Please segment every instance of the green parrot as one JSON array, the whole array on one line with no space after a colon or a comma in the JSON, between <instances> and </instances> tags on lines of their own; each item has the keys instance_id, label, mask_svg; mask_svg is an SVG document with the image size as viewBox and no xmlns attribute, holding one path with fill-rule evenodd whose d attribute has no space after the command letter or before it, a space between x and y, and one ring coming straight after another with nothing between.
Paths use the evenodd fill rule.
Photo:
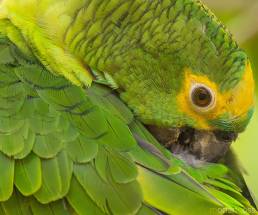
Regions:
<instances>
[{"instance_id":1,"label":"green parrot","mask_svg":"<svg viewBox=\"0 0 258 215\"><path fill-rule=\"evenodd\" d=\"M232 141L237 138L237 134L245 130L254 110L254 83L250 63L246 54L236 43L229 32L201 2L194 0L0 0L0 215L157 215L168 214L175 215L226 214L247 215L258 214L253 201L242 179L240 169L228 167L221 163Z\"/></svg>"}]
</instances>

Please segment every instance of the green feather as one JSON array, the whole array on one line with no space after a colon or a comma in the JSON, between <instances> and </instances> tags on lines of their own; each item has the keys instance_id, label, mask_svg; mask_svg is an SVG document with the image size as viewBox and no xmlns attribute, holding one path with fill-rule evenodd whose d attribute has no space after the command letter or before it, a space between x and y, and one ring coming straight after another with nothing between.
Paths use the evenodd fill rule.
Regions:
<instances>
[{"instance_id":1,"label":"green feather","mask_svg":"<svg viewBox=\"0 0 258 215\"><path fill-rule=\"evenodd\" d=\"M167 177L159 175L145 168L139 167L138 169L139 173L138 180L142 188L145 201L149 204L169 214L182 214L197 215L201 214L205 211L210 211L211 209L218 210L224 206L204 198L199 194L181 185L174 182ZM176 204L172 204L175 202L179 202ZM191 210L188 209L191 208Z\"/></svg>"},{"instance_id":2,"label":"green feather","mask_svg":"<svg viewBox=\"0 0 258 215\"><path fill-rule=\"evenodd\" d=\"M116 151L109 147L100 147L99 153L98 154L94 161L94 164L98 173L102 178L103 180L108 181L108 174L111 174L114 181L118 183L127 183L131 182L135 180L137 176L137 170L135 165L132 159L128 154Z\"/></svg>"},{"instance_id":3,"label":"green feather","mask_svg":"<svg viewBox=\"0 0 258 215\"><path fill-rule=\"evenodd\" d=\"M41 204L35 200L32 200L31 203L31 210L34 215L70 215L70 214L66 206L64 201L60 200L50 204L46 205Z\"/></svg>"},{"instance_id":4,"label":"green feather","mask_svg":"<svg viewBox=\"0 0 258 215\"><path fill-rule=\"evenodd\" d=\"M34 215L31 210L31 204L30 198L24 198L18 191L14 190L13 194L9 200L4 202L1 202L0 205L0 214L3 215Z\"/></svg>"},{"instance_id":5,"label":"green feather","mask_svg":"<svg viewBox=\"0 0 258 215\"><path fill-rule=\"evenodd\" d=\"M141 205L142 198L140 188L137 182L132 182L125 184L119 184L115 182L111 179L109 175L106 177L108 178L107 182L103 181L98 175L96 171L91 164L83 165L75 165L75 175L79 182L90 196L102 210L106 212L110 211L111 213L118 214L132 214L138 211Z\"/></svg>"},{"instance_id":6,"label":"green feather","mask_svg":"<svg viewBox=\"0 0 258 215\"><path fill-rule=\"evenodd\" d=\"M138 175L136 166L132 159L129 155L124 153L120 153L110 150L108 150L107 165L114 181L117 183L125 184L128 183L132 182L136 179L137 175Z\"/></svg>"},{"instance_id":7,"label":"green feather","mask_svg":"<svg viewBox=\"0 0 258 215\"><path fill-rule=\"evenodd\" d=\"M34 132L40 134L45 135L52 132L54 130L58 128L59 120L59 113L55 112L51 112L49 105L42 101L42 99L34 99L34 101L33 106L34 110L33 114L29 119L30 124L33 125L31 128Z\"/></svg>"},{"instance_id":8,"label":"green feather","mask_svg":"<svg viewBox=\"0 0 258 215\"><path fill-rule=\"evenodd\" d=\"M24 135L24 129L26 129L26 127L22 127L16 132L12 134L0 134L0 151L9 156L12 156L19 153L23 150L24 146L24 138L23 133Z\"/></svg>"},{"instance_id":9,"label":"green feather","mask_svg":"<svg viewBox=\"0 0 258 215\"><path fill-rule=\"evenodd\" d=\"M42 158L52 158L56 156L61 150L63 147L63 142L54 134L56 133L50 133L47 135L36 135L35 143L33 148L33 152Z\"/></svg>"},{"instance_id":10,"label":"green feather","mask_svg":"<svg viewBox=\"0 0 258 215\"><path fill-rule=\"evenodd\" d=\"M13 191L14 171L14 160L8 157L2 153L0 151L0 170L1 174L0 187L0 202L8 200L11 196Z\"/></svg>"},{"instance_id":11,"label":"green feather","mask_svg":"<svg viewBox=\"0 0 258 215\"><path fill-rule=\"evenodd\" d=\"M41 160L42 164L42 185L39 191L34 194L34 195L38 201L45 204L56 200L64 197L67 193L69 188L70 182L72 175L72 163L65 152L60 152L57 157L50 159L45 160L45 159Z\"/></svg>"},{"instance_id":12,"label":"green feather","mask_svg":"<svg viewBox=\"0 0 258 215\"><path fill-rule=\"evenodd\" d=\"M58 162L59 166L59 171L61 179L62 184L61 182L60 198L64 197L68 192L69 191L70 183L73 171L73 163L71 159L69 157L65 151L62 151L57 157Z\"/></svg>"},{"instance_id":13,"label":"green feather","mask_svg":"<svg viewBox=\"0 0 258 215\"><path fill-rule=\"evenodd\" d=\"M67 196L67 199L70 204L78 214L83 215L88 215L92 214L97 215L104 215L104 211L103 213L101 210L96 204L89 196L85 190L83 188L75 177L73 177L71 183L70 191L69 192Z\"/></svg>"},{"instance_id":14,"label":"green feather","mask_svg":"<svg viewBox=\"0 0 258 215\"><path fill-rule=\"evenodd\" d=\"M66 145L66 150L69 155L74 162L83 163L89 162L90 161L94 158L96 157L98 150L98 146L95 141L92 140L84 137L83 136L79 136L75 141L69 142Z\"/></svg>"},{"instance_id":15,"label":"green feather","mask_svg":"<svg viewBox=\"0 0 258 215\"><path fill-rule=\"evenodd\" d=\"M12 84L9 86L5 86L7 87L0 88L0 100L1 106L0 111L0 115L5 117L12 116L18 113L19 111L22 107L24 103L25 97L25 91L22 83L18 82L19 83Z\"/></svg>"},{"instance_id":16,"label":"green feather","mask_svg":"<svg viewBox=\"0 0 258 215\"><path fill-rule=\"evenodd\" d=\"M14 181L15 185L20 192L25 196L29 196L33 194L38 190L39 190L42 184L41 162L39 158L33 154L31 154L22 160L17 160L15 163L15 172Z\"/></svg>"},{"instance_id":17,"label":"green feather","mask_svg":"<svg viewBox=\"0 0 258 215\"><path fill-rule=\"evenodd\" d=\"M141 147L134 147L130 152L130 153L134 158L138 162L144 166L148 167L157 171L163 172L168 170L168 166L167 165L163 160L156 156L155 156L149 151ZM138 135L144 140L148 142L152 145L153 144L159 151L160 149L163 154L165 159L167 158L164 149L161 148L159 144L150 133L148 133L146 129L137 121L135 121L131 123L130 127L133 133Z\"/></svg>"},{"instance_id":18,"label":"green feather","mask_svg":"<svg viewBox=\"0 0 258 215\"><path fill-rule=\"evenodd\" d=\"M101 107L106 111L107 111L123 120L126 124L129 124L133 119L133 115L132 113L124 103L114 95L113 96L113 91L108 88L97 85L93 85L93 86L86 91L86 92L94 103Z\"/></svg>"},{"instance_id":19,"label":"green feather","mask_svg":"<svg viewBox=\"0 0 258 215\"><path fill-rule=\"evenodd\" d=\"M143 205L139 211L138 211L137 215L158 215L161 214L157 211L155 211L155 209L150 208L144 205L144 207Z\"/></svg>"},{"instance_id":20,"label":"green feather","mask_svg":"<svg viewBox=\"0 0 258 215\"><path fill-rule=\"evenodd\" d=\"M116 117L104 111L106 120L108 126L108 130L106 134L101 138L100 139L101 143L102 143L115 148L122 151L127 151L137 144L131 132L128 127L123 121Z\"/></svg>"},{"instance_id":21,"label":"green feather","mask_svg":"<svg viewBox=\"0 0 258 215\"><path fill-rule=\"evenodd\" d=\"M25 123L25 120L14 119L12 118L7 118L1 117L0 124L0 132L3 134L11 134L17 131L23 127Z\"/></svg>"},{"instance_id":22,"label":"green feather","mask_svg":"<svg viewBox=\"0 0 258 215\"><path fill-rule=\"evenodd\" d=\"M25 143L22 151L17 154L15 154L14 158L17 159L23 159L29 155L33 148L35 141L35 133L30 130L28 136L24 141Z\"/></svg>"}]
</instances>

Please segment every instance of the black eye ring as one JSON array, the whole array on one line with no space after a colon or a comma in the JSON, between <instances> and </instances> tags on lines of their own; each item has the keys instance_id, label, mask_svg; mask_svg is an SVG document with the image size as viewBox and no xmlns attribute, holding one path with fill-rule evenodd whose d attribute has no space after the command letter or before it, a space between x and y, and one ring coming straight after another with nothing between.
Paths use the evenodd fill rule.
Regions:
<instances>
[{"instance_id":1,"label":"black eye ring","mask_svg":"<svg viewBox=\"0 0 258 215\"><path fill-rule=\"evenodd\" d=\"M190 94L190 99L192 104L199 110L205 111L209 110L214 107L215 101L215 96L213 91L208 87L202 84L195 84L192 88Z\"/></svg>"}]
</instances>

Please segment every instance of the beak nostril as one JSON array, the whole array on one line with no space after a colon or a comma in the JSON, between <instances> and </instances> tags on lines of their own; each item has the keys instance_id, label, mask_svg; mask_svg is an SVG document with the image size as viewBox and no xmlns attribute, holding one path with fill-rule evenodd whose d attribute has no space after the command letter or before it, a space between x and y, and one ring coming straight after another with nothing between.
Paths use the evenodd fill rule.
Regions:
<instances>
[{"instance_id":1,"label":"beak nostril","mask_svg":"<svg viewBox=\"0 0 258 215\"><path fill-rule=\"evenodd\" d=\"M239 135L235 132L221 131L215 131L214 133L217 139L218 140L226 142L231 142L236 140L238 136Z\"/></svg>"}]
</instances>

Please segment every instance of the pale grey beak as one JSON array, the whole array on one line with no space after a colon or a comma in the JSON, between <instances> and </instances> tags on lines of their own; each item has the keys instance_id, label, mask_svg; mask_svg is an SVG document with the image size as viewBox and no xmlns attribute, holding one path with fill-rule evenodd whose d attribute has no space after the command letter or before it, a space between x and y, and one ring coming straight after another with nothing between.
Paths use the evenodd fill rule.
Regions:
<instances>
[{"instance_id":1,"label":"pale grey beak","mask_svg":"<svg viewBox=\"0 0 258 215\"><path fill-rule=\"evenodd\" d=\"M225 156L225 155L229 149L232 142L236 140L237 136L237 134L233 132L226 132L218 131L214 132L200 131L195 130L192 141L190 144L189 148L189 152L193 154L199 159L203 161L210 162L216 162L220 159Z\"/></svg>"},{"instance_id":2,"label":"pale grey beak","mask_svg":"<svg viewBox=\"0 0 258 215\"><path fill-rule=\"evenodd\" d=\"M187 128L162 128L154 126L146 126L149 130L156 138L160 143L170 150L176 155L184 159L188 162L190 157L191 161L193 158L200 161L207 162L216 162L224 156L229 149L232 142L235 141L238 135L234 132L216 131L209 132L186 127Z\"/></svg>"}]
</instances>

